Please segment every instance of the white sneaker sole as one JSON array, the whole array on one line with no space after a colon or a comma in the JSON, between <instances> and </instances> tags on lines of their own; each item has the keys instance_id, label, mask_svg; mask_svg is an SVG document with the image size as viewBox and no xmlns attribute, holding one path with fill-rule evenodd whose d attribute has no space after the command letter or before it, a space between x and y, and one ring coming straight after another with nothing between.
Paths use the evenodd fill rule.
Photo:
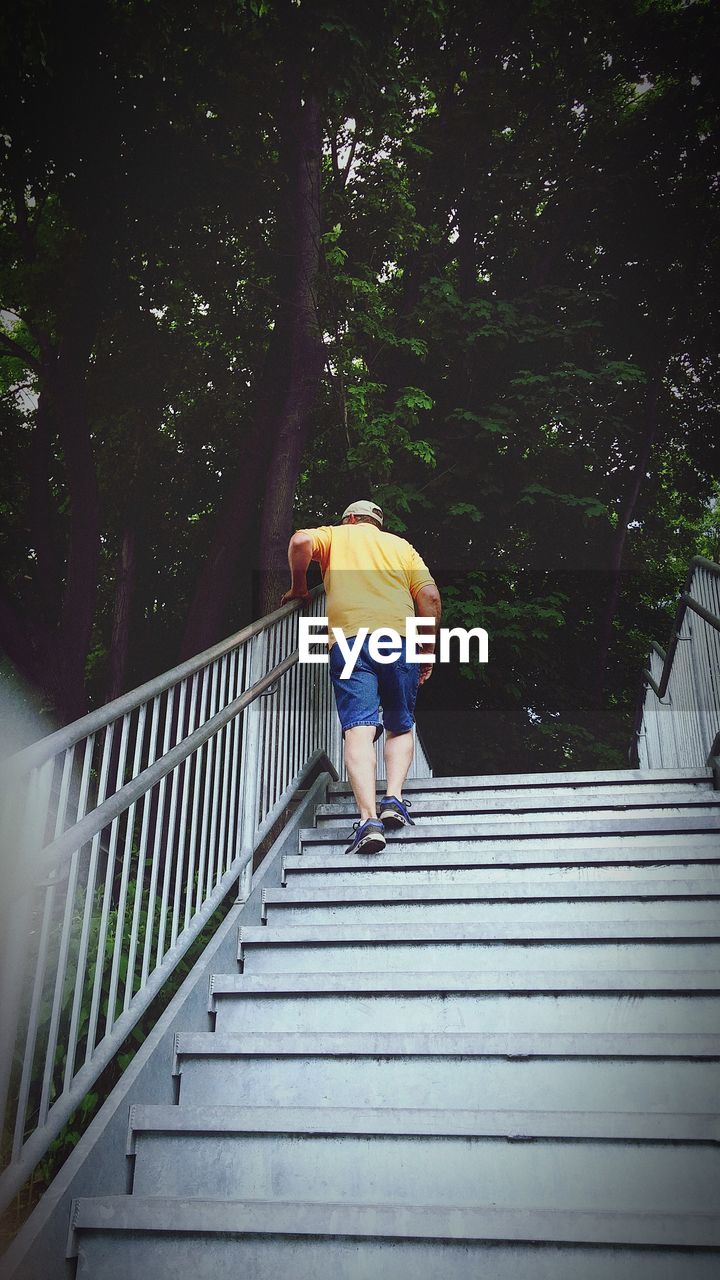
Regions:
<instances>
[{"instance_id":1,"label":"white sneaker sole","mask_svg":"<svg viewBox=\"0 0 720 1280\"><path fill-rule=\"evenodd\" d=\"M391 829L398 829L402 827L411 825L409 822L394 810L391 809L379 814L379 818L385 825Z\"/></svg>"}]
</instances>

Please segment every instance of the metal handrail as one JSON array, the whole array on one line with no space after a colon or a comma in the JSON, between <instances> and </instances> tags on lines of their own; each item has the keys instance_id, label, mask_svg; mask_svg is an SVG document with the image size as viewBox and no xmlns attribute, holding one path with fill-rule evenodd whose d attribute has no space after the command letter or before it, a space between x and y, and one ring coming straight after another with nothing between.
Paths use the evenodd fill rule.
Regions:
<instances>
[{"instance_id":1,"label":"metal handrail","mask_svg":"<svg viewBox=\"0 0 720 1280\"><path fill-rule=\"evenodd\" d=\"M1 834L11 853L5 875L0 942L6 953L0 976L0 1127L11 1158L0 1179L0 1209L8 1204L148 1007L233 884L244 901L252 889L254 853L297 791L320 766L337 778L341 773L342 741L326 666L298 664L298 603L293 601L213 647L16 754L0 770L3 801ZM431 770L418 740L411 773L425 777ZM307 608L317 616L323 611L323 587L314 588Z\"/></svg>"},{"instance_id":2,"label":"metal handrail","mask_svg":"<svg viewBox=\"0 0 720 1280\"><path fill-rule=\"evenodd\" d=\"M250 624L226 639L117 698L14 754L0 765L0 776L13 777L32 768L36 768L58 752L73 745L166 691L172 686L193 675L258 635L279 620L299 610L299 602L290 602L272 613ZM323 586L317 586L310 593L311 600L323 595Z\"/></svg>"},{"instance_id":3,"label":"metal handrail","mask_svg":"<svg viewBox=\"0 0 720 1280\"><path fill-rule=\"evenodd\" d=\"M663 662L663 669L660 682L656 683L651 672L647 669L643 671L643 676L661 700L665 695L685 613L688 608L716 629L720 630L720 617L707 609L688 592L697 568L701 568L720 579L720 566L703 557L697 556L691 560L684 590L680 595L667 652L655 641L651 642L651 649L658 654Z\"/></svg>"},{"instance_id":4,"label":"metal handrail","mask_svg":"<svg viewBox=\"0 0 720 1280\"><path fill-rule=\"evenodd\" d=\"M83 846L185 760L259 697L275 689L276 683L298 661L297 649L243 694L116 792L84 818L55 839L42 850L41 860L31 868L35 876L48 877ZM27 866L23 865L16 869L25 880L29 879Z\"/></svg>"},{"instance_id":5,"label":"metal handrail","mask_svg":"<svg viewBox=\"0 0 720 1280\"><path fill-rule=\"evenodd\" d=\"M649 665L642 673L644 688L636 719L632 755L642 766L655 768L709 765L717 773L717 740L720 729L720 565L697 555L690 563L684 589L680 595L667 650L652 641Z\"/></svg>"}]
</instances>

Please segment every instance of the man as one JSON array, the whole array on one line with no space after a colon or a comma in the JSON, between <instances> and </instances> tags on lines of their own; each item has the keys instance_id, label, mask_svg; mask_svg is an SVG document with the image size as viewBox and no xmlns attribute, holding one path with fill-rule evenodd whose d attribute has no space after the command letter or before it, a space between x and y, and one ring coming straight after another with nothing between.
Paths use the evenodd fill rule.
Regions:
<instances>
[{"instance_id":1,"label":"man","mask_svg":"<svg viewBox=\"0 0 720 1280\"><path fill-rule=\"evenodd\" d=\"M441 610L440 594L427 566L409 542L383 530L383 512L377 504L364 500L351 503L343 513L341 525L298 530L289 541L288 556L292 584L281 600L308 599L307 570L311 559L319 562L326 592L330 650L329 667L343 733L345 764L360 814L348 852L374 853L385 847L385 830L413 824L402 791L413 756L414 709L418 687L432 675L432 662L421 664L406 661L406 619L415 615L434 619L435 628L418 647L424 656L433 654ZM395 661L383 664L372 658L366 638L350 675L343 678L344 657L332 631L341 627L349 643L364 626L370 631L392 627L402 638L402 649ZM376 808L375 740L386 730L384 753L387 793Z\"/></svg>"}]
</instances>

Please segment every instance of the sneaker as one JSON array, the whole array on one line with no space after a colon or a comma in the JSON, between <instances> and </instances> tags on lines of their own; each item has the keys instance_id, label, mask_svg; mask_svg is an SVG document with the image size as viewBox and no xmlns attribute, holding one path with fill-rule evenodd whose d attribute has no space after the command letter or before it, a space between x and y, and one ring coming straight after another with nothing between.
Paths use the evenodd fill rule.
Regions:
<instances>
[{"instance_id":1,"label":"sneaker","mask_svg":"<svg viewBox=\"0 0 720 1280\"><path fill-rule=\"evenodd\" d=\"M415 825L407 812L408 808L412 807L411 803L402 801L393 796L386 796L380 801L379 810L379 817L386 829L399 829L404 826Z\"/></svg>"},{"instance_id":2,"label":"sneaker","mask_svg":"<svg viewBox=\"0 0 720 1280\"><path fill-rule=\"evenodd\" d=\"M347 853L351 854L360 853L375 853L384 849L386 843L384 833L383 823L378 819L368 819L361 823L355 823L353 827L353 835L348 843Z\"/></svg>"}]
</instances>

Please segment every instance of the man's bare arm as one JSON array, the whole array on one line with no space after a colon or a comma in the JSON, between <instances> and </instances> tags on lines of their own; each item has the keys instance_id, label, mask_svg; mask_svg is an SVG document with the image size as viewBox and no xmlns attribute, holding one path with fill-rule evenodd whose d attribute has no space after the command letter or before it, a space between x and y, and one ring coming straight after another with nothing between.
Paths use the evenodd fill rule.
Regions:
<instances>
[{"instance_id":1,"label":"man's bare arm","mask_svg":"<svg viewBox=\"0 0 720 1280\"><path fill-rule=\"evenodd\" d=\"M306 533L300 531L292 535L288 547L288 560L291 577L291 586L289 591L284 594L281 600L281 604L286 604L292 600L299 599L305 601L309 598L307 583L307 570L312 558L312 538Z\"/></svg>"},{"instance_id":2,"label":"man's bare arm","mask_svg":"<svg viewBox=\"0 0 720 1280\"><path fill-rule=\"evenodd\" d=\"M418 641L418 650L423 653L434 653L437 633L439 628L442 609L440 593L434 584L429 584L420 589L415 600L415 608L417 617L424 617L435 618L435 631L426 638ZM433 664L428 663L420 666L420 685L432 676Z\"/></svg>"}]
</instances>

